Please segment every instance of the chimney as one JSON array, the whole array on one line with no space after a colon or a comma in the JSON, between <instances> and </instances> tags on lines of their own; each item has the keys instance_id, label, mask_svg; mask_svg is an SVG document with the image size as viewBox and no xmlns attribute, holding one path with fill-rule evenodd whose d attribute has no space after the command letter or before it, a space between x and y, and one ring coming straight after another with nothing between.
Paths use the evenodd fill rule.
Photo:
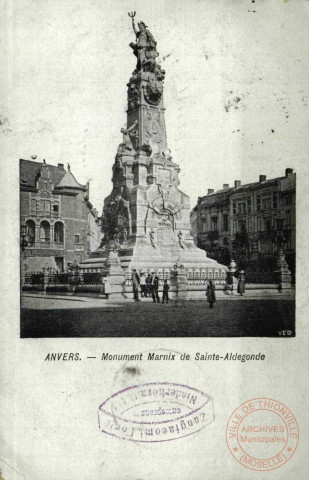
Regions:
<instances>
[{"instance_id":1,"label":"chimney","mask_svg":"<svg viewBox=\"0 0 309 480\"><path fill-rule=\"evenodd\" d=\"M293 174L293 169L289 168L288 167L285 171L285 176L287 177L292 174Z\"/></svg>"},{"instance_id":2,"label":"chimney","mask_svg":"<svg viewBox=\"0 0 309 480\"><path fill-rule=\"evenodd\" d=\"M259 178L259 182L261 183L265 181L266 181L266 175L260 175Z\"/></svg>"},{"instance_id":3,"label":"chimney","mask_svg":"<svg viewBox=\"0 0 309 480\"><path fill-rule=\"evenodd\" d=\"M60 170L64 170L64 164L60 163L58 163L58 169Z\"/></svg>"},{"instance_id":4,"label":"chimney","mask_svg":"<svg viewBox=\"0 0 309 480\"><path fill-rule=\"evenodd\" d=\"M223 184L223 189L225 189L229 188L229 184Z\"/></svg>"},{"instance_id":5,"label":"chimney","mask_svg":"<svg viewBox=\"0 0 309 480\"><path fill-rule=\"evenodd\" d=\"M198 202L196 203L200 204L202 199L202 197L198 197Z\"/></svg>"},{"instance_id":6,"label":"chimney","mask_svg":"<svg viewBox=\"0 0 309 480\"><path fill-rule=\"evenodd\" d=\"M239 180L235 180L234 184L235 186L235 188L239 188L241 185L241 181Z\"/></svg>"},{"instance_id":7,"label":"chimney","mask_svg":"<svg viewBox=\"0 0 309 480\"><path fill-rule=\"evenodd\" d=\"M208 189L207 195L208 193L208 195L214 193L214 189Z\"/></svg>"}]
</instances>

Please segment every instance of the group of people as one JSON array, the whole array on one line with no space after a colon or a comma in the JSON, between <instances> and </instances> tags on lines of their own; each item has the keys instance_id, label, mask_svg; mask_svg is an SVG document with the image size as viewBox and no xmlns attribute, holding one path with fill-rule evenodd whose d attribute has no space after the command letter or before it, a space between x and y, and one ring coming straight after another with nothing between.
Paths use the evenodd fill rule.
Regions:
<instances>
[{"instance_id":1,"label":"group of people","mask_svg":"<svg viewBox=\"0 0 309 480\"><path fill-rule=\"evenodd\" d=\"M237 293L238 293L242 296L245 292L245 282L246 284L245 276L245 272L242 270L234 272L227 272L224 289L224 292L227 294L231 293L232 295L237 289Z\"/></svg>"},{"instance_id":2,"label":"group of people","mask_svg":"<svg viewBox=\"0 0 309 480\"><path fill-rule=\"evenodd\" d=\"M148 274L147 277L143 272L139 275L135 268L132 275L133 295L135 301L139 301L139 292L141 292L141 297L152 297L154 303L160 303L159 290L159 279L158 275L154 272ZM164 280L163 287L163 292L162 303L169 302L168 290L169 292L169 285L167 280Z\"/></svg>"},{"instance_id":3,"label":"group of people","mask_svg":"<svg viewBox=\"0 0 309 480\"><path fill-rule=\"evenodd\" d=\"M135 268L132 275L133 295L135 301L139 301L139 292L141 293L141 297L152 297L154 303L160 303L159 290L159 276L154 272L149 273L147 276L143 273L139 274ZM214 281L210 280L208 281L206 291L206 295L209 306L212 309L216 300L216 295L215 291L216 289ZM245 292L245 278L244 271L240 271L238 275L237 284L237 292L242 296ZM167 280L165 278L163 285L163 292L162 303L169 303L169 297L168 293L170 288ZM228 275L227 277L225 289L233 288L233 277ZM232 277L232 283L228 280Z\"/></svg>"}]
</instances>

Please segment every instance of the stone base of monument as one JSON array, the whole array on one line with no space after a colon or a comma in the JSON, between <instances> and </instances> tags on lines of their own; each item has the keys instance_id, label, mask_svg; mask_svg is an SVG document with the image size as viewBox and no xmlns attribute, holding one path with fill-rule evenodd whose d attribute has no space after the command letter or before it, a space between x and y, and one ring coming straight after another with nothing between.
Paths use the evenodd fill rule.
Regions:
<instances>
[{"instance_id":1,"label":"stone base of monument","mask_svg":"<svg viewBox=\"0 0 309 480\"><path fill-rule=\"evenodd\" d=\"M225 278L226 267L207 257L206 252L196 247L192 239L188 239L184 244L184 248L180 248L176 243L167 243L163 245L158 244L155 247L151 245L147 238L143 237L137 238L131 248L125 248L120 250L119 257L122 267L127 271L131 271L134 269L145 272L152 271L158 272L160 270L173 270L179 260L184 267L187 277L194 276L194 272L203 270L204 278L212 278L216 277Z\"/></svg>"},{"instance_id":2,"label":"stone base of monument","mask_svg":"<svg viewBox=\"0 0 309 480\"><path fill-rule=\"evenodd\" d=\"M168 272L170 275L175 269L177 262L181 262L184 268L183 273L189 281L188 289L190 290L190 278L191 284L213 279L224 280L226 275L227 267L219 264L214 260L207 257L206 252L196 247L192 239L188 239L184 244L184 248L180 248L175 242L169 244L152 246L149 240L145 237L130 238L127 245L122 247L119 251L117 257L119 261L118 266L121 266L123 273L127 277L135 268L139 273L143 272L146 274L154 272L165 278L169 278ZM104 256L100 251L100 256L89 258L80 264L81 271L106 271L109 263L106 251Z\"/></svg>"}]
</instances>

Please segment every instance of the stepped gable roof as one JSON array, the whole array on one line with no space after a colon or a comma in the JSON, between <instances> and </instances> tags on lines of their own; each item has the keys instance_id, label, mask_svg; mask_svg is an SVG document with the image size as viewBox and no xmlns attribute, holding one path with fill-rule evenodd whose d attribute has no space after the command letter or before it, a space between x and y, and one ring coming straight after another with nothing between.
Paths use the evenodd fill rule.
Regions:
<instances>
[{"instance_id":1,"label":"stepped gable roof","mask_svg":"<svg viewBox=\"0 0 309 480\"><path fill-rule=\"evenodd\" d=\"M37 162L28 160L20 159L20 180L22 185L32 187L36 187L36 180L41 170L43 163L41 162ZM50 172L50 177L55 187L61 180L65 174L64 168L59 168L59 166L49 165L51 164L46 164Z\"/></svg>"},{"instance_id":2,"label":"stepped gable roof","mask_svg":"<svg viewBox=\"0 0 309 480\"><path fill-rule=\"evenodd\" d=\"M57 189L65 188L74 189L80 189L86 191L86 186L79 184L72 173L71 172L70 168L68 165L68 169L65 173L65 174L60 181L56 186Z\"/></svg>"}]
</instances>

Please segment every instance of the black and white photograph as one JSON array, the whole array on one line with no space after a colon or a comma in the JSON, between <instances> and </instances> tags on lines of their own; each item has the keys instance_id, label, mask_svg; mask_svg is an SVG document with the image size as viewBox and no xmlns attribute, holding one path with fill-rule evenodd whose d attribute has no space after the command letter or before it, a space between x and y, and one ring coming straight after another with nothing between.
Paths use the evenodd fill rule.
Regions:
<instances>
[{"instance_id":1,"label":"black and white photograph","mask_svg":"<svg viewBox=\"0 0 309 480\"><path fill-rule=\"evenodd\" d=\"M178 12L172 3L161 15L152 7L127 12L118 1L116 11L110 12L96 4L72 10L67 2L54 11L51 2L43 3L29 25L29 43L24 44L19 28L15 40L19 50L14 66L22 71L15 94L18 100L16 122L23 123L16 154L20 154L20 231L21 337L154 337L261 336L280 337L283 331L295 337L296 241L296 175L298 166L303 160L300 113L309 110L303 83L304 66L298 57L287 56L289 36L279 50L276 42L280 37L280 28L270 41L266 34L278 6L262 9L262 2L220 2L230 9L224 21L219 20L224 12L211 1L198 3L195 10L183 2ZM205 16L206 22L197 21L198 11ZM44 29L39 21L46 11ZM14 131L7 124L6 135ZM244 48L250 44L250 57Z\"/></svg>"},{"instance_id":2,"label":"black and white photograph","mask_svg":"<svg viewBox=\"0 0 309 480\"><path fill-rule=\"evenodd\" d=\"M0 373L0 480L302 480L308 477L309 348L308 165L309 145L309 0L2 0L0 12L1 249Z\"/></svg>"}]
</instances>

